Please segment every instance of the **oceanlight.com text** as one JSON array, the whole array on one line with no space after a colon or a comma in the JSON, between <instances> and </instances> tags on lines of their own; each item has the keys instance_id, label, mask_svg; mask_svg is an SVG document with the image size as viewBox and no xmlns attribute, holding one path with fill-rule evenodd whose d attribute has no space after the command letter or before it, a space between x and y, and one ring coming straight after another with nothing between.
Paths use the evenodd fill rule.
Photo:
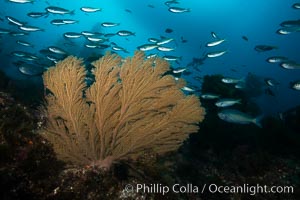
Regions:
<instances>
[{"instance_id":1,"label":"oceanlight.com text","mask_svg":"<svg viewBox=\"0 0 300 200\"><path fill-rule=\"evenodd\" d=\"M164 195L168 193L192 193L197 194L195 193L203 194L204 192L208 192L214 194L231 194L235 193L240 194L248 194L252 196L259 194L277 193L280 194L291 194L295 191L293 186L272 186L262 185L258 184L254 185L245 184L241 185L225 185L209 184L205 184L201 186L190 184L180 185L182 184L175 184L171 186L156 183L154 184L139 184L133 185L129 184L125 186L125 191L129 192L144 193L156 193Z\"/></svg>"}]
</instances>

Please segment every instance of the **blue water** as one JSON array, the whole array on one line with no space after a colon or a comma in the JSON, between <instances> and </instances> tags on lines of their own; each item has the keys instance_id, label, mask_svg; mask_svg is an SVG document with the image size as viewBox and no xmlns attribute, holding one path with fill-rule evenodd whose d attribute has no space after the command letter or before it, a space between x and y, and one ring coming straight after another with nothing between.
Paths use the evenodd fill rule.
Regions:
<instances>
[{"instance_id":1,"label":"blue water","mask_svg":"<svg viewBox=\"0 0 300 200\"><path fill-rule=\"evenodd\" d=\"M193 74L184 77L193 84L201 84L193 79L194 76L203 76L207 74L220 74L237 78L245 77L249 72L263 78L273 78L280 83L274 90L276 97L263 95L256 99L265 114L273 114L283 111L300 104L300 91L289 89L289 83L300 79L300 70L286 70L275 64L271 64L265 61L270 56L283 56L300 63L300 32L287 35L280 35L276 33L282 21L289 20L295 20L300 18L300 11L291 7L295 0L253 0L249 1L241 0L201 0L179 1L178 7L189 8L192 12L182 13L171 13L162 0L146 0L142 1L122 0L99 1L95 0L81 0L47 1L37 0L33 3L20 4L7 1L1 1L0 22L0 27L14 31L18 30L17 26L9 24L5 16L10 16L28 24L42 28L45 31L33 32L26 36L19 36L1 35L1 68L12 78L29 80L40 79L40 77L29 77L20 73L13 63L19 59L10 55L11 51L24 51L32 53L49 63L43 55L39 54L39 50L52 46L60 47L70 54L85 58L94 54L103 54L104 50L96 49L88 49L83 45L88 43L85 38L74 39L75 46L65 46L70 42L64 39L63 33L68 32L95 31L103 33L115 33L120 30L131 30L136 36L123 37L117 36L110 38L110 42L114 42L128 51L130 53L118 52L123 57L132 56L138 45L149 43L147 39L151 37L158 38L162 36L173 38L176 40L167 46L177 48L172 52L165 53L153 50L148 53L157 53L161 56L166 55L182 56L182 60L178 63L172 63L173 68L184 67L195 58L200 58L210 50L228 50L228 53L220 57L206 59L203 65L198 66L201 72L190 69ZM75 15L56 15L50 13L48 17L34 18L25 15L30 12L44 12L47 6L56 6L75 11ZM213 39L211 35L212 30L221 38L225 38L226 42L216 47L209 49L204 45ZM75 19L80 23L57 26L50 24L52 19ZM254 47L260 44L278 46L275 50L260 53L255 51ZM80 10L82 6L101 8L102 12L85 13ZM107 21L121 23L119 27L104 28L99 25ZM34 48L20 46L15 40L23 40L34 44ZM174 31L170 33L164 32L166 28L170 28ZM249 41L242 40L242 36L247 36ZM187 43L181 43L181 37L185 39ZM236 69L235 73L230 69Z\"/></svg>"}]
</instances>

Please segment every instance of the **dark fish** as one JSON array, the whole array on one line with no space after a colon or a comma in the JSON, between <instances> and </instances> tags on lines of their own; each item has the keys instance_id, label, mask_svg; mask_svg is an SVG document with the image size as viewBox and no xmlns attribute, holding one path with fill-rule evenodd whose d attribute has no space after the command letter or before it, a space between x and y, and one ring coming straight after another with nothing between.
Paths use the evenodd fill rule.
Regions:
<instances>
[{"instance_id":1,"label":"dark fish","mask_svg":"<svg viewBox=\"0 0 300 200\"><path fill-rule=\"evenodd\" d=\"M126 12L131 13L132 13L132 11L128 9L125 9Z\"/></svg>"},{"instance_id":2,"label":"dark fish","mask_svg":"<svg viewBox=\"0 0 300 200\"><path fill-rule=\"evenodd\" d=\"M10 30L6 29L0 28L0 35L3 34L10 34L11 33Z\"/></svg>"},{"instance_id":3,"label":"dark fish","mask_svg":"<svg viewBox=\"0 0 300 200\"><path fill-rule=\"evenodd\" d=\"M186 43L188 41L181 36L181 41L182 43Z\"/></svg>"},{"instance_id":4,"label":"dark fish","mask_svg":"<svg viewBox=\"0 0 300 200\"><path fill-rule=\"evenodd\" d=\"M263 52L268 51L275 49L277 49L279 48L275 46L263 45L256 45L254 49L259 52Z\"/></svg>"},{"instance_id":5,"label":"dark fish","mask_svg":"<svg viewBox=\"0 0 300 200\"><path fill-rule=\"evenodd\" d=\"M27 13L27 16L34 18L45 17L47 17L49 13L47 12L29 12L31 13Z\"/></svg>"},{"instance_id":6,"label":"dark fish","mask_svg":"<svg viewBox=\"0 0 300 200\"><path fill-rule=\"evenodd\" d=\"M116 35L115 33L108 33L103 35L105 36L103 37L112 37Z\"/></svg>"},{"instance_id":7,"label":"dark fish","mask_svg":"<svg viewBox=\"0 0 300 200\"><path fill-rule=\"evenodd\" d=\"M246 41L248 41L248 37L244 36L242 36L242 40L243 39Z\"/></svg>"},{"instance_id":8,"label":"dark fish","mask_svg":"<svg viewBox=\"0 0 300 200\"><path fill-rule=\"evenodd\" d=\"M265 92L266 95L273 96L274 98L275 94L270 88L266 88L264 92Z\"/></svg>"},{"instance_id":9,"label":"dark fish","mask_svg":"<svg viewBox=\"0 0 300 200\"><path fill-rule=\"evenodd\" d=\"M208 57L205 56L201 58L193 58L193 60L189 63L187 65L187 67L193 66L191 67L197 67L204 64L204 60Z\"/></svg>"},{"instance_id":10,"label":"dark fish","mask_svg":"<svg viewBox=\"0 0 300 200\"><path fill-rule=\"evenodd\" d=\"M68 46L76 46L76 44L72 42L66 42L62 44L67 47Z\"/></svg>"},{"instance_id":11,"label":"dark fish","mask_svg":"<svg viewBox=\"0 0 300 200\"><path fill-rule=\"evenodd\" d=\"M39 52L39 53L45 55L50 54L54 53L50 51L51 50L45 49L41 49Z\"/></svg>"},{"instance_id":12,"label":"dark fish","mask_svg":"<svg viewBox=\"0 0 300 200\"><path fill-rule=\"evenodd\" d=\"M64 25L78 23L78 21L70 19L55 19L50 22L50 23L54 25Z\"/></svg>"},{"instance_id":13,"label":"dark fish","mask_svg":"<svg viewBox=\"0 0 300 200\"><path fill-rule=\"evenodd\" d=\"M166 31L164 32L168 33L172 33L174 31L170 28L168 28L164 30Z\"/></svg>"},{"instance_id":14,"label":"dark fish","mask_svg":"<svg viewBox=\"0 0 300 200\"><path fill-rule=\"evenodd\" d=\"M292 6L292 8L296 9L300 9L300 3L294 3Z\"/></svg>"},{"instance_id":15,"label":"dark fish","mask_svg":"<svg viewBox=\"0 0 300 200\"><path fill-rule=\"evenodd\" d=\"M164 4L167 6L171 6L173 4L178 4L180 3L176 0L169 0L171 1L166 1Z\"/></svg>"},{"instance_id":16,"label":"dark fish","mask_svg":"<svg viewBox=\"0 0 300 200\"><path fill-rule=\"evenodd\" d=\"M280 23L280 26L285 27L291 27L300 26L300 20L288 20L286 21L282 21L284 22Z\"/></svg>"},{"instance_id":17,"label":"dark fish","mask_svg":"<svg viewBox=\"0 0 300 200\"><path fill-rule=\"evenodd\" d=\"M148 4L148 7L151 8L155 8L155 6L151 4Z\"/></svg>"},{"instance_id":18,"label":"dark fish","mask_svg":"<svg viewBox=\"0 0 300 200\"><path fill-rule=\"evenodd\" d=\"M187 76L192 74L192 72L186 71L185 72L184 70L183 75L186 75Z\"/></svg>"}]
</instances>

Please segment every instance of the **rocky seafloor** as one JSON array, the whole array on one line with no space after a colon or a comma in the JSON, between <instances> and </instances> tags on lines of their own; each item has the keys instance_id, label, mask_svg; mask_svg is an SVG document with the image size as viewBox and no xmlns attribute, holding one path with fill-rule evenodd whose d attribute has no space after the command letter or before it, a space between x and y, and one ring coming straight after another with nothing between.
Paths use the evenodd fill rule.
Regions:
<instances>
[{"instance_id":1,"label":"rocky seafloor","mask_svg":"<svg viewBox=\"0 0 300 200\"><path fill-rule=\"evenodd\" d=\"M113 166L110 171L104 171L87 168L72 167L56 159L55 155L50 144L39 135L39 131L43 126L43 121L38 110L39 103L25 102L8 89L9 84L2 83L0 91L0 151L1 157L0 164L1 200L22 199L40 200L61 199L84 199L88 200L107 199L180 199L214 200L267 199L277 200L300 199L299 187L300 183L299 136L297 132L299 125L299 108L294 109L290 114L286 113L286 123L271 117L263 121L264 129L259 130L251 125L241 128L217 120L212 112L208 112L205 120L201 125L199 133L193 134L177 152L160 157L146 155L136 161L121 162ZM128 184L135 186L139 184L159 184L172 187L175 183L187 187L191 185L201 187L206 184L227 185L239 185L248 184L249 186L257 184L271 186L294 186L293 194L265 193L259 193L254 195L238 193L212 193L207 190L196 192L183 192L179 194L169 192L165 194L129 191L125 189Z\"/></svg>"}]
</instances>

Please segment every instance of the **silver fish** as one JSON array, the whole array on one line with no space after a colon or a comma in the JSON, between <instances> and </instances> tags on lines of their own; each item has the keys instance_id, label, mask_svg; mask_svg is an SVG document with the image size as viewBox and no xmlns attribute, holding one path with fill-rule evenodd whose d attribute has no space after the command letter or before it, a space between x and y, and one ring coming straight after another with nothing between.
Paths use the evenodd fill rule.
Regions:
<instances>
[{"instance_id":1,"label":"silver fish","mask_svg":"<svg viewBox=\"0 0 300 200\"><path fill-rule=\"evenodd\" d=\"M218 117L223 120L230 123L244 124L248 124L253 123L259 127L262 128L262 126L260 122L261 117L257 117L255 118L245 113L238 111L240 110L230 109L225 109L218 113Z\"/></svg>"},{"instance_id":2,"label":"silver fish","mask_svg":"<svg viewBox=\"0 0 300 200\"><path fill-rule=\"evenodd\" d=\"M96 37L92 36L87 36L89 37L86 37L89 41L94 42L104 42L108 40L105 38Z\"/></svg>"},{"instance_id":3,"label":"silver fish","mask_svg":"<svg viewBox=\"0 0 300 200\"><path fill-rule=\"evenodd\" d=\"M38 27L32 26L26 26L22 25L24 26L19 26L19 29L29 32L42 31L43 31L45 30Z\"/></svg>"},{"instance_id":4,"label":"silver fish","mask_svg":"<svg viewBox=\"0 0 300 200\"><path fill-rule=\"evenodd\" d=\"M300 81L296 81L291 83L291 88L296 90L300 91Z\"/></svg>"},{"instance_id":5,"label":"silver fish","mask_svg":"<svg viewBox=\"0 0 300 200\"><path fill-rule=\"evenodd\" d=\"M117 34L117 35L122 36L130 36L134 35L135 37L135 33L132 32L127 30L120 30L122 31L118 31Z\"/></svg>"},{"instance_id":6,"label":"silver fish","mask_svg":"<svg viewBox=\"0 0 300 200\"><path fill-rule=\"evenodd\" d=\"M85 47L93 49L96 48L98 48L98 45L94 44L85 44Z\"/></svg>"},{"instance_id":7,"label":"silver fish","mask_svg":"<svg viewBox=\"0 0 300 200\"><path fill-rule=\"evenodd\" d=\"M21 22L18 20L12 17L8 16L6 16L6 19L12 23L13 24L19 26L23 26L25 24L27 23Z\"/></svg>"},{"instance_id":8,"label":"silver fish","mask_svg":"<svg viewBox=\"0 0 300 200\"><path fill-rule=\"evenodd\" d=\"M77 20L67 19L63 19L63 22L66 24L71 24L78 23L78 21Z\"/></svg>"},{"instance_id":9,"label":"silver fish","mask_svg":"<svg viewBox=\"0 0 300 200\"><path fill-rule=\"evenodd\" d=\"M154 43L156 43L160 41L159 39L153 38L148 38L148 41Z\"/></svg>"},{"instance_id":10,"label":"silver fish","mask_svg":"<svg viewBox=\"0 0 300 200\"><path fill-rule=\"evenodd\" d=\"M221 79L222 82L228 84L235 84L241 82L239 81L243 81L243 79L238 79L229 77L225 77Z\"/></svg>"},{"instance_id":11,"label":"silver fish","mask_svg":"<svg viewBox=\"0 0 300 200\"><path fill-rule=\"evenodd\" d=\"M181 13L190 12L190 9L186 8L174 7L169 7L168 11L172 12L173 13Z\"/></svg>"},{"instance_id":12,"label":"silver fish","mask_svg":"<svg viewBox=\"0 0 300 200\"><path fill-rule=\"evenodd\" d=\"M80 9L81 11L89 13L101 11L103 9L99 8L85 7L81 7Z\"/></svg>"},{"instance_id":13,"label":"silver fish","mask_svg":"<svg viewBox=\"0 0 300 200\"><path fill-rule=\"evenodd\" d=\"M173 51L176 49L168 47L159 46L156 48L160 51L166 52Z\"/></svg>"},{"instance_id":14,"label":"silver fish","mask_svg":"<svg viewBox=\"0 0 300 200\"><path fill-rule=\"evenodd\" d=\"M211 36L216 39L218 39L219 38L215 32L211 32Z\"/></svg>"},{"instance_id":15,"label":"silver fish","mask_svg":"<svg viewBox=\"0 0 300 200\"><path fill-rule=\"evenodd\" d=\"M10 2L19 3L34 3L34 0L9 0Z\"/></svg>"},{"instance_id":16,"label":"silver fish","mask_svg":"<svg viewBox=\"0 0 300 200\"><path fill-rule=\"evenodd\" d=\"M54 53L64 55L68 53L62 49L58 47L52 46L50 46L49 48L48 46L48 50Z\"/></svg>"},{"instance_id":17,"label":"silver fish","mask_svg":"<svg viewBox=\"0 0 300 200\"><path fill-rule=\"evenodd\" d=\"M174 74L181 73L187 70L186 68L177 68L173 70L173 72Z\"/></svg>"},{"instance_id":18,"label":"silver fish","mask_svg":"<svg viewBox=\"0 0 300 200\"><path fill-rule=\"evenodd\" d=\"M126 53L130 53L124 48L116 45L111 48L115 51L122 51Z\"/></svg>"},{"instance_id":19,"label":"silver fish","mask_svg":"<svg viewBox=\"0 0 300 200\"><path fill-rule=\"evenodd\" d=\"M23 74L29 76L37 76L42 74L45 70L43 67L40 67L32 64L24 63L25 64L21 64L18 68L19 71Z\"/></svg>"},{"instance_id":20,"label":"silver fish","mask_svg":"<svg viewBox=\"0 0 300 200\"><path fill-rule=\"evenodd\" d=\"M146 58L148 59L157 57L157 54L149 54Z\"/></svg>"},{"instance_id":21,"label":"silver fish","mask_svg":"<svg viewBox=\"0 0 300 200\"><path fill-rule=\"evenodd\" d=\"M300 64L292 61L288 62L283 62L279 65L282 67L286 69L300 69Z\"/></svg>"},{"instance_id":22,"label":"silver fish","mask_svg":"<svg viewBox=\"0 0 300 200\"><path fill-rule=\"evenodd\" d=\"M300 3L294 3L292 6L292 8L296 9L300 9Z\"/></svg>"},{"instance_id":23,"label":"silver fish","mask_svg":"<svg viewBox=\"0 0 300 200\"><path fill-rule=\"evenodd\" d=\"M81 34L85 36L89 36L98 35L98 33L94 32L86 31L82 31Z\"/></svg>"},{"instance_id":24,"label":"silver fish","mask_svg":"<svg viewBox=\"0 0 300 200\"><path fill-rule=\"evenodd\" d=\"M61 19L55 19L50 22L50 23L54 25L58 25L56 26L61 25L65 25L66 23Z\"/></svg>"},{"instance_id":25,"label":"silver fish","mask_svg":"<svg viewBox=\"0 0 300 200\"><path fill-rule=\"evenodd\" d=\"M175 39L172 38L164 38L155 43L158 45L161 45L169 43ZM154 41L153 39L152 41Z\"/></svg>"},{"instance_id":26,"label":"silver fish","mask_svg":"<svg viewBox=\"0 0 300 200\"><path fill-rule=\"evenodd\" d=\"M16 43L19 44L23 46L30 47L35 47L33 45L27 42L19 40L17 40Z\"/></svg>"},{"instance_id":27,"label":"silver fish","mask_svg":"<svg viewBox=\"0 0 300 200\"><path fill-rule=\"evenodd\" d=\"M46 8L45 8L47 12L54 14L61 14L61 15L65 14L69 14L74 15L75 10L74 12L74 10L72 11L62 8L54 6L50 6Z\"/></svg>"},{"instance_id":28,"label":"silver fish","mask_svg":"<svg viewBox=\"0 0 300 200\"><path fill-rule=\"evenodd\" d=\"M142 51L147 51L152 50L158 47L158 45L154 44L144 44L139 46L136 48Z\"/></svg>"},{"instance_id":29,"label":"silver fish","mask_svg":"<svg viewBox=\"0 0 300 200\"><path fill-rule=\"evenodd\" d=\"M180 57L176 56L166 55L167 56L163 56L163 60L164 59L168 61L177 61L182 59L181 55Z\"/></svg>"},{"instance_id":30,"label":"silver fish","mask_svg":"<svg viewBox=\"0 0 300 200\"><path fill-rule=\"evenodd\" d=\"M293 27L285 27L280 29L275 32L282 35L286 35L290 34L294 32L300 32L300 26L295 26Z\"/></svg>"},{"instance_id":31,"label":"silver fish","mask_svg":"<svg viewBox=\"0 0 300 200\"><path fill-rule=\"evenodd\" d=\"M224 42L225 41L227 40L223 39L220 39L215 41L209 42L205 45L208 47L211 47L216 46Z\"/></svg>"},{"instance_id":32,"label":"silver fish","mask_svg":"<svg viewBox=\"0 0 300 200\"><path fill-rule=\"evenodd\" d=\"M186 86L185 86L181 88L182 90L190 92L194 92L195 90Z\"/></svg>"},{"instance_id":33,"label":"silver fish","mask_svg":"<svg viewBox=\"0 0 300 200\"><path fill-rule=\"evenodd\" d=\"M237 104L241 104L241 99L221 99L214 104L218 107L227 107Z\"/></svg>"},{"instance_id":34,"label":"silver fish","mask_svg":"<svg viewBox=\"0 0 300 200\"><path fill-rule=\"evenodd\" d=\"M63 37L70 38L79 38L83 35L82 34L74 32L67 32L63 34L65 36Z\"/></svg>"},{"instance_id":35,"label":"silver fish","mask_svg":"<svg viewBox=\"0 0 300 200\"><path fill-rule=\"evenodd\" d=\"M267 58L267 62L272 63L280 63L288 60L288 58L281 56L275 56Z\"/></svg>"},{"instance_id":36,"label":"silver fish","mask_svg":"<svg viewBox=\"0 0 300 200\"><path fill-rule=\"evenodd\" d=\"M212 58L221 56L225 54L226 52L227 54L227 50L223 50L225 51L219 51L207 53L207 57Z\"/></svg>"},{"instance_id":37,"label":"silver fish","mask_svg":"<svg viewBox=\"0 0 300 200\"><path fill-rule=\"evenodd\" d=\"M202 94L201 97L201 98L206 99L217 99L221 96L219 95L208 93L204 93L206 94Z\"/></svg>"},{"instance_id":38,"label":"silver fish","mask_svg":"<svg viewBox=\"0 0 300 200\"><path fill-rule=\"evenodd\" d=\"M265 79L266 84L269 86L273 87L277 85L280 85L278 84L280 83L275 80L270 78L266 78L268 79Z\"/></svg>"},{"instance_id":39,"label":"silver fish","mask_svg":"<svg viewBox=\"0 0 300 200\"><path fill-rule=\"evenodd\" d=\"M120 23L108 22L105 22L101 23L101 26L106 27L114 27L120 25Z\"/></svg>"}]
</instances>

